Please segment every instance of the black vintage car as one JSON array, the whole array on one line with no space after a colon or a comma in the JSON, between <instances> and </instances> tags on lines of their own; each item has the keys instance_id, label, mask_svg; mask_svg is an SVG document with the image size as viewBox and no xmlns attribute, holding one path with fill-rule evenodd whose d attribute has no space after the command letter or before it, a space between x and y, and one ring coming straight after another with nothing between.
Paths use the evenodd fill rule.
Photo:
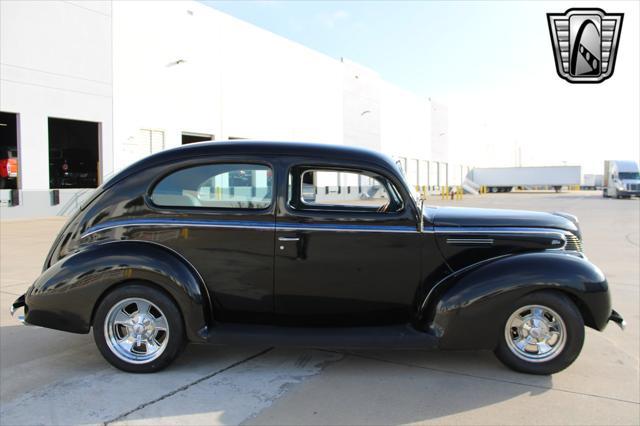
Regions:
<instances>
[{"instance_id":1,"label":"black vintage car","mask_svg":"<svg viewBox=\"0 0 640 426\"><path fill-rule=\"evenodd\" d=\"M25 323L79 333L93 332L99 350L112 365L130 372L154 372L168 365L187 343L286 345L351 348L492 349L507 366L526 373L550 374L570 366L582 349L585 325L601 331L611 319L623 326L623 320L612 308L607 282L602 272L584 257L578 220L569 214L521 211L423 207L394 161L376 152L341 146L241 141L193 144L155 154L127 168L102 186L62 229L45 261L41 277L12 305L12 311L23 308Z\"/></svg>"}]
</instances>

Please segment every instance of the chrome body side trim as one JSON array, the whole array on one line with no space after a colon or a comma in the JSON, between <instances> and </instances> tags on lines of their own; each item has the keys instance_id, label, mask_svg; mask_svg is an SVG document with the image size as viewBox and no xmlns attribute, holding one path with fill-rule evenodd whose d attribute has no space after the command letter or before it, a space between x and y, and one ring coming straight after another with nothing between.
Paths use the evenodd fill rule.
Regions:
<instances>
[{"instance_id":1,"label":"chrome body side trim","mask_svg":"<svg viewBox=\"0 0 640 426\"><path fill-rule=\"evenodd\" d=\"M115 221L97 225L89 229L82 234L81 238L85 238L96 233L112 229L124 227L169 227L194 227L217 228L247 229L264 230L274 230L275 225L265 222L237 221L202 221L196 220L190 221L167 219L132 219L134 220Z\"/></svg>"},{"instance_id":2,"label":"chrome body side trim","mask_svg":"<svg viewBox=\"0 0 640 426\"><path fill-rule=\"evenodd\" d=\"M565 233L570 231L551 228L540 228L518 227L459 227L437 226L433 229L436 234L458 233L469 234L482 234L486 235L491 234L502 234L525 235L536 234L541 235L552 234L564 237Z\"/></svg>"},{"instance_id":3,"label":"chrome body side trim","mask_svg":"<svg viewBox=\"0 0 640 426\"><path fill-rule=\"evenodd\" d=\"M288 223L284 222L279 224L264 222L242 221L221 221L183 220L161 219L154 220L144 219L135 219L133 220L108 222L88 229L80 238L85 238L93 234L111 229L127 227L193 227L216 228L243 229L265 230L272 231L276 230L281 231L303 231L314 230L338 232L373 232L396 233L415 233L419 232L413 227L409 226L377 225L343 224L328 224L320 223L308 224Z\"/></svg>"},{"instance_id":4,"label":"chrome body side trim","mask_svg":"<svg viewBox=\"0 0 640 426\"><path fill-rule=\"evenodd\" d=\"M448 244L455 245L493 245L494 239L470 238L447 238L446 241Z\"/></svg>"},{"instance_id":5,"label":"chrome body side trim","mask_svg":"<svg viewBox=\"0 0 640 426\"><path fill-rule=\"evenodd\" d=\"M85 238L93 234L111 229L123 227L196 227L242 229L289 231L302 231L315 230L337 232L373 232L396 233L421 233L411 226L377 225L345 224L331 224L319 223L307 224L282 222L277 223L249 221L191 220L157 219L134 219L109 222L92 227L83 233L81 238ZM431 229L424 229L424 233L446 234L519 235L525 236L530 235L546 235L560 239L566 243L565 231L549 228L505 227L448 227L438 226Z\"/></svg>"}]
</instances>

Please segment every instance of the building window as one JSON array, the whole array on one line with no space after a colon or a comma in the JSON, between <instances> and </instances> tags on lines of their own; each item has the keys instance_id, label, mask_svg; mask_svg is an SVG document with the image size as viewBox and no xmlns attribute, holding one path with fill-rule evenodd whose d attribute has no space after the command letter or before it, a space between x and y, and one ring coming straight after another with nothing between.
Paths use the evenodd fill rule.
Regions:
<instances>
[{"instance_id":1,"label":"building window","mask_svg":"<svg viewBox=\"0 0 640 426\"><path fill-rule=\"evenodd\" d=\"M187 132L182 132L182 145L184 145L199 142L210 141L214 141L214 135L208 134L197 133Z\"/></svg>"},{"instance_id":2,"label":"building window","mask_svg":"<svg viewBox=\"0 0 640 426\"><path fill-rule=\"evenodd\" d=\"M212 164L182 169L169 175L160 181L152 191L151 198L155 205L167 207L186 207L228 209L266 209L272 204L272 171L267 165L226 163L225 164Z\"/></svg>"},{"instance_id":3,"label":"building window","mask_svg":"<svg viewBox=\"0 0 640 426\"><path fill-rule=\"evenodd\" d=\"M136 142L140 147L147 155L159 152L165 149L165 144L164 131L160 130L142 129L138 131L138 133Z\"/></svg>"}]
</instances>

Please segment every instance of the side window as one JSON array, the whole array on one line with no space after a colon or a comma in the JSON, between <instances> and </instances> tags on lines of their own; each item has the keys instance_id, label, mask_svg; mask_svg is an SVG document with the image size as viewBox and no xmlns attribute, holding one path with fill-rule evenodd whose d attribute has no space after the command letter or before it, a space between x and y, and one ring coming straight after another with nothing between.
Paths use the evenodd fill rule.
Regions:
<instances>
[{"instance_id":1,"label":"side window","mask_svg":"<svg viewBox=\"0 0 640 426\"><path fill-rule=\"evenodd\" d=\"M396 212L402 208L402 201L395 187L384 178L372 173L349 171L317 169L308 169L304 170L295 170L290 177L290 187L296 182L300 184L295 188L290 188L289 195L289 204L299 209L314 209L346 211Z\"/></svg>"},{"instance_id":2,"label":"side window","mask_svg":"<svg viewBox=\"0 0 640 426\"><path fill-rule=\"evenodd\" d=\"M272 170L268 167L263 165L230 163L228 164L214 164L192 167L179 170L162 179L154 188L151 195L152 202L158 206L171 207L191 207L214 208L243 209L263 209L269 207L272 202Z\"/></svg>"}]
</instances>

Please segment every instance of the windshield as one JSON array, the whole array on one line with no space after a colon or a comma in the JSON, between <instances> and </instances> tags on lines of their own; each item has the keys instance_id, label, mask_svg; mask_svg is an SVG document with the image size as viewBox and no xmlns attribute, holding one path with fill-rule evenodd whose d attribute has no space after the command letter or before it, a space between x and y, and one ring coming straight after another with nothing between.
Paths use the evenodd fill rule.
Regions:
<instances>
[{"instance_id":1,"label":"windshield","mask_svg":"<svg viewBox=\"0 0 640 426\"><path fill-rule=\"evenodd\" d=\"M420 208L420 204L421 196L414 186L410 184L407 178L401 163L399 160L395 162L397 168L399 171L406 188L409 192L414 203L419 210Z\"/></svg>"},{"instance_id":2,"label":"windshield","mask_svg":"<svg viewBox=\"0 0 640 426\"><path fill-rule=\"evenodd\" d=\"M620 172L619 175L619 179L624 180L636 180L640 179L640 173L638 172Z\"/></svg>"}]
</instances>

